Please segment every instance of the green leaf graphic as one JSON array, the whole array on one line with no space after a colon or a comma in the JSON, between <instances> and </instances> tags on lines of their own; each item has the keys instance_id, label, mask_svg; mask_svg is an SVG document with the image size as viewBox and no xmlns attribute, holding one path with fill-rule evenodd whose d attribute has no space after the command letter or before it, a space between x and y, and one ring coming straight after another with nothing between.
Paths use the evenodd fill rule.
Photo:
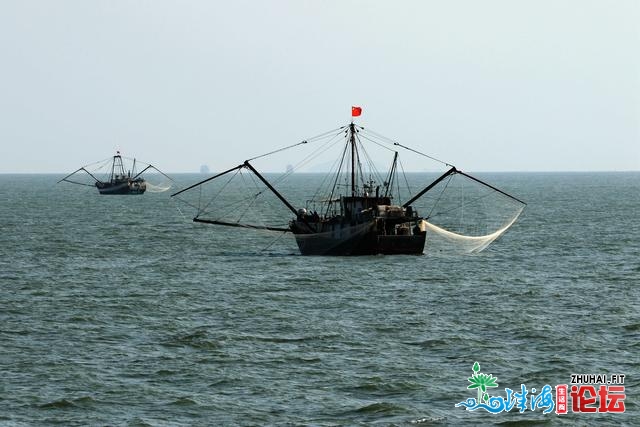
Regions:
<instances>
[{"instance_id":1,"label":"green leaf graphic","mask_svg":"<svg viewBox=\"0 0 640 427\"><path fill-rule=\"evenodd\" d=\"M475 362L473 367L474 373L468 380L471 384L466 388L471 389L478 388L478 404L488 400L488 395L486 392L487 388L492 387L498 387L497 378L490 374L479 373L480 367L478 363L479 362Z\"/></svg>"}]
</instances>

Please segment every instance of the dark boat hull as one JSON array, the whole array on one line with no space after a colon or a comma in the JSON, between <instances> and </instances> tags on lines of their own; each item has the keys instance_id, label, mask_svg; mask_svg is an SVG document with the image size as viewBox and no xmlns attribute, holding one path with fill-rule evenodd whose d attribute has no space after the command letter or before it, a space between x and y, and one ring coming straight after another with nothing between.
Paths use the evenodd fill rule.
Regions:
<instances>
[{"instance_id":1,"label":"dark boat hull","mask_svg":"<svg viewBox=\"0 0 640 427\"><path fill-rule=\"evenodd\" d=\"M419 255L424 252L426 236L425 232L409 235L384 235L379 233L375 225L375 220L367 223L337 228L330 231L311 233L295 233L296 242L302 255L316 255L339 256L351 255L355 256L362 255L395 255L400 254Z\"/></svg>"},{"instance_id":2,"label":"dark boat hull","mask_svg":"<svg viewBox=\"0 0 640 427\"><path fill-rule=\"evenodd\" d=\"M146 185L144 181L125 181L123 182L105 183L101 182L97 182L96 186L98 189L100 194L107 195L132 195L143 194L146 190Z\"/></svg>"}]
</instances>

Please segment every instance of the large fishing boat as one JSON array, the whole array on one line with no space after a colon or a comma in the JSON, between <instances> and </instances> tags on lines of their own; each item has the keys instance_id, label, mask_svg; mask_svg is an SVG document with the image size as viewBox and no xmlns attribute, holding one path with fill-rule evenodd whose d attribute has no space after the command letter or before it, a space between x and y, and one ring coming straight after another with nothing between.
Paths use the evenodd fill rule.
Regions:
<instances>
[{"instance_id":1,"label":"large fishing boat","mask_svg":"<svg viewBox=\"0 0 640 427\"><path fill-rule=\"evenodd\" d=\"M350 161L350 194L336 197L333 191L320 214L315 211L311 214L304 208L298 210L295 217L290 223L290 229L294 235L301 253L305 255L363 255L386 254L421 254L424 250L426 231L423 219L412 207L410 201L402 205L392 204L389 183L393 180L392 175L384 182L382 188L373 181L358 184L357 166L360 162L356 138L356 125L352 122L346 129L348 149L341 161ZM397 156L394 155L390 175L397 169ZM348 150L350 153L349 159L346 159Z\"/></svg>"},{"instance_id":2,"label":"large fishing boat","mask_svg":"<svg viewBox=\"0 0 640 427\"><path fill-rule=\"evenodd\" d=\"M423 254L427 235L429 230L471 242L475 249L483 248L500 235L514 222L524 206L524 202L446 163L448 169L403 202L399 201L399 155L397 147L426 157L433 158L364 129L352 120L350 124L290 146L256 157L174 193L172 197L182 198L197 189L198 203L183 201L197 209L193 222L217 225L286 232L293 234L302 255L362 255ZM460 175L517 205L514 214L496 230L488 234L469 236L453 233L430 223L431 214L425 215L414 203L453 175ZM312 196L304 196L306 203L298 206L282 193L282 175L270 180L253 165L254 160L320 140L329 140L328 144L318 148L315 153L322 152L342 136L344 141L340 149L341 153L323 190L316 191ZM285 226L269 225L260 220L249 221L247 211L266 212L256 208L255 200L271 192L290 212L291 218ZM364 147L364 141L393 147L391 165L385 175L374 172L374 164ZM238 197L239 189L230 185L233 176L244 170L257 179L253 184L258 191L250 191L247 198ZM211 200L203 196L203 187L219 180L225 181L208 194L213 194ZM351 117L360 116L361 109L354 106ZM295 168L288 164L286 176L291 176ZM232 194L225 199L219 196L226 191ZM248 202L246 206L240 207L243 201Z\"/></svg>"},{"instance_id":3,"label":"large fishing boat","mask_svg":"<svg viewBox=\"0 0 640 427\"><path fill-rule=\"evenodd\" d=\"M100 169L104 169L105 165L108 171L105 179L101 180L95 176L97 171L90 171L88 166L84 166L63 178L59 182L65 181L70 183L91 186L91 184L70 179L74 175L82 171L94 180L93 186L97 188L100 194L109 195L136 195L143 194L147 189L147 182L141 175L152 168L170 180L170 178L152 165L148 165L139 172L136 172L136 162L135 157L132 161L132 165L131 169L125 170L123 159L118 150L116 154L108 161L96 162L101 164ZM169 187L164 188L165 192Z\"/></svg>"}]
</instances>

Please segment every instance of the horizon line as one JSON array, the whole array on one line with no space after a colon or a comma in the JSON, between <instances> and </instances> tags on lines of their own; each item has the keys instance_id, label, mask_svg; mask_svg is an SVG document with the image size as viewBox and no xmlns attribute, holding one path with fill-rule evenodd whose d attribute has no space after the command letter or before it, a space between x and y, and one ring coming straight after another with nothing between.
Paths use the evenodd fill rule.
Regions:
<instances>
[{"instance_id":1,"label":"horizon line","mask_svg":"<svg viewBox=\"0 0 640 427\"><path fill-rule=\"evenodd\" d=\"M610 170L524 170L478 170L480 171L467 170L458 168L459 170L471 173L629 173L640 172L640 169ZM0 172L0 175L59 175L66 174L69 172ZM280 171L271 171L267 170L260 173L295 174L324 174L331 173L331 171L296 171L292 172ZM179 172L162 172L167 174L182 175L214 175L218 171L211 171L204 173L197 171L181 171ZM404 173L441 173L441 171L429 171L425 170L421 171L409 170Z\"/></svg>"}]
</instances>

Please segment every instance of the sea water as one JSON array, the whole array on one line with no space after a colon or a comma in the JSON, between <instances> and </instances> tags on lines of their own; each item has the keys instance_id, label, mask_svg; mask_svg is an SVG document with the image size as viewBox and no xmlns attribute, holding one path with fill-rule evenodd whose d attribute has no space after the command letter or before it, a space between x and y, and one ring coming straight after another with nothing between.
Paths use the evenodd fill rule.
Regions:
<instances>
[{"instance_id":1,"label":"sea water","mask_svg":"<svg viewBox=\"0 0 640 427\"><path fill-rule=\"evenodd\" d=\"M0 426L63 425L186 426L197 425L380 425L577 424L640 425L638 405L640 356L640 173L508 173L482 175L487 180L529 204L515 226L485 251L474 255L449 254L428 246L423 256L301 257L291 235L196 224L182 214L167 192L134 196L99 196L96 189L56 183L58 175L0 175ZM625 413L557 414L529 408L495 414L454 405L477 396L477 390L468 388L476 361L480 372L497 377L497 387L486 388L490 396L505 396L505 387L518 392L523 384L533 397L546 385L570 384L572 374L625 374ZM198 181L202 176L177 176L177 187ZM311 187L313 178L299 181Z\"/></svg>"}]
</instances>

